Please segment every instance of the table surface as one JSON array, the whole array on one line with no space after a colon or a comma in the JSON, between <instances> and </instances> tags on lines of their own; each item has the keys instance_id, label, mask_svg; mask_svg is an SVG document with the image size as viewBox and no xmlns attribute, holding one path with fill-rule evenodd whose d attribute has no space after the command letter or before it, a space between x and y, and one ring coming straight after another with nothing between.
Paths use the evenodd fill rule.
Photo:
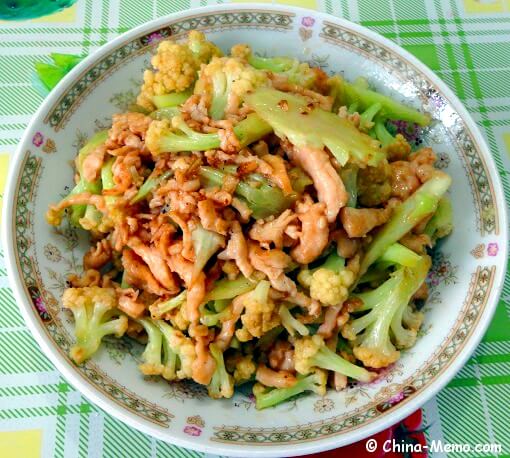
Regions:
<instances>
[{"instance_id":1,"label":"table surface","mask_svg":"<svg viewBox=\"0 0 510 458\"><path fill-rule=\"evenodd\" d=\"M465 104L486 137L505 185L506 201L510 203L510 37L510 0L269 0L265 3L291 4L331 13L361 24L387 37L417 56L447 83ZM158 441L126 426L90 403L70 386L38 348L19 313L8 283L2 253L0 249L0 448L2 456L26 458L37 457L200 457L204 455ZM0 206L9 163L24 129L43 98L33 87L33 62L46 59L50 52L87 54L119 34L151 19L180 10L226 1L186 0L81 0L68 10L44 18L18 23L0 22ZM501 456L510 456L510 434L508 427L510 394L510 273L493 321L477 351L454 380L423 408L424 423L429 426L425 433L429 443L435 439L450 443L499 443L503 445ZM429 455L454 457L499 456L494 454L456 453L435 453Z\"/></svg>"}]
</instances>

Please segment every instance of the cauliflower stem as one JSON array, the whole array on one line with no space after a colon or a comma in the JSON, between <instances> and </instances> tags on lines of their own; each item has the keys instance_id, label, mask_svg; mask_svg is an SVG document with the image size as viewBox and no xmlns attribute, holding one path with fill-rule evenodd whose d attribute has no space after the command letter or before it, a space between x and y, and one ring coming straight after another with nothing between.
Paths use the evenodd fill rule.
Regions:
<instances>
[{"instance_id":1,"label":"cauliflower stem","mask_svg":"<svg viewBox=\"0 0 510 458\"><path fill-rule=\"evenodd\" d=\"M288 388L276 388L272 389L260 384L256 384L253 389L256 401L256 408L260 410L278 405L293 397L308 391L313 392L321 396L325 395L326 391L327 373L317 368L308 375L299 375L295 384Z\"/></svg>"},{"instance_id":2,"label":"cauliflower stem","mask_svg":"<svg viewBox=\"0 0 510 458\"><path fill-rule=\"evenodd\" d=\"M236 297L252 290L257 286L257 282L251 280L241 275L239 275L235 280L231 280L224 278L215 282L212 289L209 291L204 300L205 302L214 301L219 301L228 299L232 299Z\"/></svg>"},{"instance_id":3,"label":"cauliflower stem","mask_svg":"<svg viewBox=\"0 0 510 458\"><path fill-rule=\"evenodd\" d=\"M169 152L204 151L221 147L221 140L218 133L203 133L197 132L190 128L180 116L174 116L170 124L169 120L164 120L152 122L148 130L146 137L146 142L147 146L153 153L157 154ZM233 127L233 131L239 141L240 149L248 145L272 132L271 127L259 117L252 113Z\"/></svg>"},{"instance_id":4,"label":"cauliflower stem","mask_svg":"<svg viewBox=\"0 0 510 458\"><path fill-rule=\"evenodd\" d=\"M235 192L236 196L244 200L252 212L252 216L257 219L279 214L289 207L295 199L295 195L285 196L279 187L272 185L269 181L257 174L252 174L238 183ZM201 166L199 172L202 183L206 186L215 186L220 188L227 173L211 167L205 166Z\"/></svg>"},{"instance_id":5,"label":"cauliflower stem","mask_svg":"<svg viewBox=\"0 0 510 458\"><path fill-rule=\"evenodd\" d=\"M362 166L371 165L376 165L384 159L384 155L380 149L378 141L359 131L351 121L340 117L335 114L313 106L308 99L300 95L282 92L274 89L261 88L246 97L246 103L254 109L256 113L270 125L278 136L288 138L291 143L298 147L312 147L321 149L327 146L333 155L342 166L346 164L348 160L358 163ZM303 129L304 124L307 128Z\"/></svg>"},{"instance_id":6,"label":"cauliflower stem","mask_svg":"<svg viewBox=\"0 0 510 458\"><path fill-rule=\"evenodd\" d=\"M346 360L326 346L324 340L317 334L311 337L305 337L295 341L294 345L295 351L295 367L297 372L304 375L308 374L314 367L333 371L362 382L372 382L377 376L377 374L369 371Z\"/></svg>"},{"instance_id":7,"label":"cauliflower stem","mask_svg":"<svg viewBox=\"0 0 510 458\"><path fill-rule=\"evenodd\" d=\"M446 174L440 171L435 171L431 178L423 184L407 199L396 208L388 222L380 229L366 249L360 268L359 277L361 277L374 262L381 257L388 247L399 240L415 226L426 217L434 213L442 197L448 189L451 183L451 178Z\"/></svg>"},{"instance_id":8,"label":"cauliflower stem","mask_svg":"<svg viewBox=\"0 0 510 458\"><path fill-rule=\"evenodd\" d=\"M430 116L400 103L389 97L372 90L368 88L368 82L363 78L359 78L353 83L346 82L341 76L337 75L329 80L329 84L331 89L331 95L335 96L335 106L349 106L356 103L358 111L362 111L367 109L374 104L380 104L381 106L379 113L383 118L413 122L421 126L427 126L430 122Z\"/></svg>"}]
</instances>

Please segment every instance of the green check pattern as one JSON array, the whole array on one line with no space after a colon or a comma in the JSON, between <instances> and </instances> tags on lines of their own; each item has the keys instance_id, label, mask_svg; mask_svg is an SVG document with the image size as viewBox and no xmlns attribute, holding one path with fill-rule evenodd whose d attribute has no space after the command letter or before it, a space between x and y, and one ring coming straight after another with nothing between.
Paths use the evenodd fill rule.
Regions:
<instances>
[{"instance_id":1,"label":"green check pattern","mask_svg":"<svg viewBox=\"0 0 510 458\"><path fill-rule=\"evenodd\" d=\"M282 3L291 3L331 13L362 24L403 46L437 73L461 99L485 134L503 180L506 199L510 204L510 0L281 0ZM131 458L198 457L204 455L158 441L126 426L90 403L69 385L41 352L23 322L8 284L2 254L0 250L0 431L40 429L44 432L39 454L44 457L127 457ZM214 3L206 0L154 0L147 2L136 0L78 0L74 13L63 19L13 24L0 23L0 153L13 154L22 132L43 99L33 85L33 63L38 60L45 60L50 52L87 54L119 34L147 21L173 12ZM473 357L452 382L424 407L427 440L440 439L445 443L501 443L504 451L498 456L510 456L510 435L508 424L510 395L510 273L493 322ZM450 453L433 455L464 458L499 455Z\"/></svg>"}]
</instances>

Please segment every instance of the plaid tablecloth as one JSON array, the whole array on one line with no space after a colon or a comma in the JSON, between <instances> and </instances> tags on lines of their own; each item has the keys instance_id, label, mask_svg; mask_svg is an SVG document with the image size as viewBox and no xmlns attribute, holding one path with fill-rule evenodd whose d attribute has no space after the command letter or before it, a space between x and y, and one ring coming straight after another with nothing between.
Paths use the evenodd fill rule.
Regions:
<instances>
[{"instance_id":1,"label":"plaid tablecloth","mask_svg":"<svg viewBox=\"0 0 510 458\"><path fill-rule=\"evenodd\" d=\"M276 0L271 3L290 4L328 12L362 24L394 41L415 55L439 75L461 99L485 134L505 184L505 196L510 204L510 189L508 177L510 170L510 0ZM0 456L5 458L58 457L196 457L204 455L158 441L126 426L91 404L72 388L41 352L25 326L11 292L0 252ZM87 54L117 35L148 20L180 10L217 3L211 0L79 0L77 4L63 12L37 20L20 23L0 22L0 205L7 176L9 160L26 125L43 99L32 85L33 62L46 59L50 52ZM510 456L509 411L510 407L510 273L491 326L475 354L453 381L423 408L427 441L438 440L452 444L500 443L504 446L500 456ZM493 453L448 453L452 457L499 456Z\"/></svg>"}]
</instances>

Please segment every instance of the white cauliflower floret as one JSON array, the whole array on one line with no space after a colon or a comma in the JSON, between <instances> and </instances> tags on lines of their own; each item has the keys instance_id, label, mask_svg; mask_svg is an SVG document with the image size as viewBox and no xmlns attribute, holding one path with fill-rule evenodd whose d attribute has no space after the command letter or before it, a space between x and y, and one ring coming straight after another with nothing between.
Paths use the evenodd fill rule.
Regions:
<instances>
[{"instance_id":1,"label":"white cauliflower floret","mask_svg":"<svg viewBox=\"0 0 510 458\"><path fill-rule=\"evenodd\" d=\"M117 297L114 288L102 288L94 286L79 288L69 288L65 290L63 297L63 307L72 311L75 319L75 328L76 344L70 349L70 356L78 365L92 356L99 348L102 338L106 335L113 334L117 337L121 337L126 332L128 325L128 318L117 309Z\"/></svg>"},{"instance_id":2,"label":"white cauliflower floret","mask_svg":"<svg viewBox=\"0 0 510 458\"><path fill-rule=\"evenodd\" d=\"M268 83L267 75L263 72L255 69L238 59L229 57L214 57L208 65L202 67L199 78L195 86L195 94L203 95L210 98L210 102L209 113L214 120L224 119L226 114L234 114L238 109L242 102L245 95L259 87Z\"/></svg>"},{"instance_id":3,"label":"white cauliflower floret","mask_svg":"<svg viewBox=\"0 0 510 458\"><path fill-rule=\"evenodd\" d=\"M326 305L335 305L343 303L348 298L348 288L353 284L355 277L352 271L345 269L338 272L324 268L320 268L312 274L310 285L310 296L315 299Z\"/></svg>"},{"instance_id":4,"label":"white cauliflower floret","mask_svg":"<svg viewBox=\"0 0 510 458\"><path fill-rule=\"evenodd\" d=\"M202 32L193 31L189 34L187 43L177 43L167 40L161 42L158 47L157 52L150 61L155 71L147 69L144 73L144 82L137 100L138 104L151 110L155 107L151 98L156 95L164 95L173 92L181 92L191 87L195 81L201 64L206 63L214 56L222 56L221 50L206 40Z\"/></svg>"},{"instance_id":5,"label":"white cauliflower floret","mask_svg":"<svg viewBox=\"0 0 510 458\"><path fill-rule=\"evenodd\" d=\"M260 338L265 333L279 325L281 320L276 305L269 297L270 283L267 281L260 281L256 288L250 293L247 296L244 303L245 311L241 318L243 327L236 331L236 337L242 342L250 340L254 337Z\"/></svg>"}]
</instances>

